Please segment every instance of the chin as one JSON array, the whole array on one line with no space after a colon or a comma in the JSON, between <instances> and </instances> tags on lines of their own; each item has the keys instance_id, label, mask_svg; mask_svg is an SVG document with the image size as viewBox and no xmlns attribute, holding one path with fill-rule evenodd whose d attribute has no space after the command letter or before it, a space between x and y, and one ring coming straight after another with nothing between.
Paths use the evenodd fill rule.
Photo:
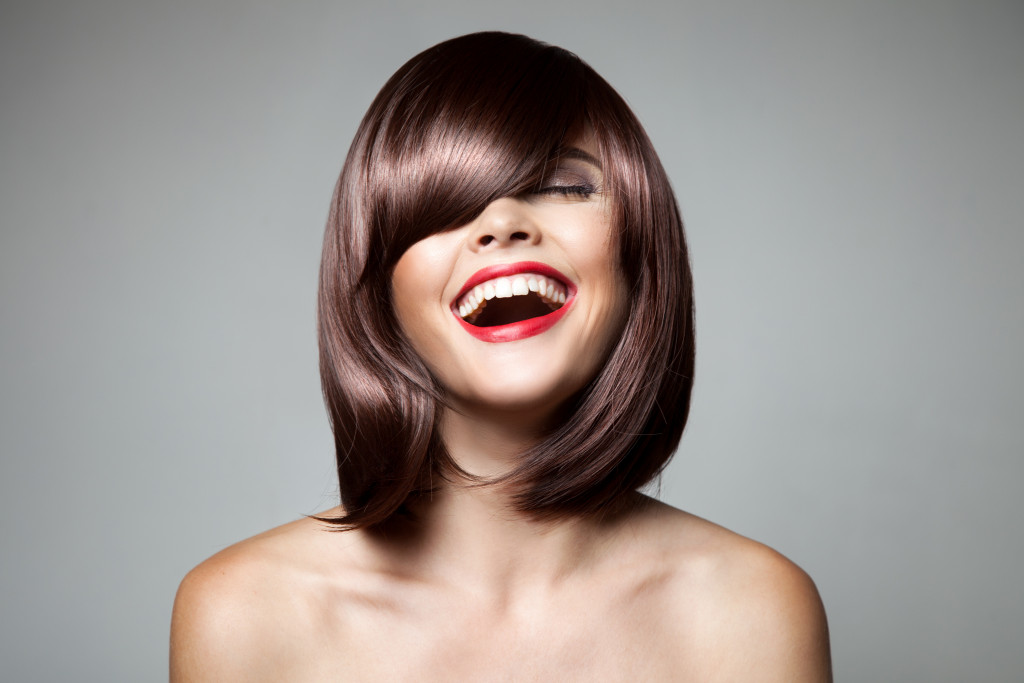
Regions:
<instances>
[{"instance_id":1,"label":"chin","mask_svg":"<svg viewBox=\"0 0 1024 683\"><path fill-rule=\"evenodd\" d=\"M489 375L484 382L477 381L463 391L456 392L455 400L467 410L485 410L489 412L530 413L554 412L582 387L583 381L577 377L564 374L543 376L534 369L508 368L503 372Z\"/></svg>"}]
</instances>

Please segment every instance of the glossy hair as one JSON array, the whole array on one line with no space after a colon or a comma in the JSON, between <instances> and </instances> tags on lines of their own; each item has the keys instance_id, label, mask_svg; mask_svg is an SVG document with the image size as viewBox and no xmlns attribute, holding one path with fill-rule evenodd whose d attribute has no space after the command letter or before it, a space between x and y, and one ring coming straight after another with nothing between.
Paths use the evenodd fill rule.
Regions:
<instances>
[{"instance_id":1,"label":"glossy hair","mask_svg":"<svg viewBox=\"0 0 1024 683\"><path fill-rule=\"evenodd\" d=\"M404 64L381 89L359 126L334 192L324 240L318 302L321 383L334 434L343 516L324 519L344 528L373 527L391 518L440 477L466 476L449 456L436 430L445 394L402 334L391 303L391 274L402 252L422 238L469 223L492 202L503 197L523 195L538 187L552 158L586 130L596 140L618 236L621 265L634 302L621 335L600 372L566 407L566 418L542 442L522 453L518 467L498 480L513 487L515 508L542 518L602 513L656 477L674 452L687 419L694 367L692 283L681 218L667 176L637 118L610 85L573 53L520 35L489 32L462 36L431 47Z\"/></svg>"}]
</instances>

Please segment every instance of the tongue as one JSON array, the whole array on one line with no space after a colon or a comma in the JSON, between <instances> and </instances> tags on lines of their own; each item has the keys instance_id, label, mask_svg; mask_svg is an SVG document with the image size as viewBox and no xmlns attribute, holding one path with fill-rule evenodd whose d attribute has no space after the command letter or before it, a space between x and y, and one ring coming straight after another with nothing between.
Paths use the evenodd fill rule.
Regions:
<instances>
[{"instance_id":1,"label":"tongue","mask_svg":"<svg viewBox=\"0 0 1024 683\"><path fill-rule=\"evenodd\" d=\"M537 296L531 293L530 295L516 296L508 298L496 298L489 300L476 317L469 320L473 325L481 327L488 327L508 324L545 315L557 309L543 301Z\"/></svg>"}]
</instances>

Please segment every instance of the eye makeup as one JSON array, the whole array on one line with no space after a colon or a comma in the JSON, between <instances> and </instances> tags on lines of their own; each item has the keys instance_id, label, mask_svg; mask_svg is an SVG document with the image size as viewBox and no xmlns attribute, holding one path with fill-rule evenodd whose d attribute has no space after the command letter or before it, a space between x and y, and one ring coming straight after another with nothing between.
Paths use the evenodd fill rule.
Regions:
<instances>
[{"instance_id":1,"label":"eye makeup","mask_svg":"<svg viewBox=\"0 0 1024 683\"><path fill-rule=\"evenodd\" d=\"M589 198L592 194L600 192L602 176L600 166L597 160L589 154L577 148L571 148L559 154L546 174L540 186L534 193L538 195L549 195L567 197Z\"/></svg>"}]
</instances>

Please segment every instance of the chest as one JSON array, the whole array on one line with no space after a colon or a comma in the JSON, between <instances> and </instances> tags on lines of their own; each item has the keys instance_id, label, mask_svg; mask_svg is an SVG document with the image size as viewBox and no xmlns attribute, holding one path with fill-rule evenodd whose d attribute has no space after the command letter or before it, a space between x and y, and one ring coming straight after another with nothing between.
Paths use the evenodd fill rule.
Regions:
<instances>
[{"instance_id":1,"label":"chest","mask_svg":"<svg viewBox=\"0 0 1024 683\"><path fill-rule=\"evenodd\" d=\"M333 635L320 641L319 651L304 661L315 665L304 678L330 680L503 681L575 681L678 680L671 640L658 615L644 599L620 600L582 595L558 599L547 605L525 610L478 609L470 605L438 601L398 610L378 609L355 610Z\"/></svg>"}]
</instances>

